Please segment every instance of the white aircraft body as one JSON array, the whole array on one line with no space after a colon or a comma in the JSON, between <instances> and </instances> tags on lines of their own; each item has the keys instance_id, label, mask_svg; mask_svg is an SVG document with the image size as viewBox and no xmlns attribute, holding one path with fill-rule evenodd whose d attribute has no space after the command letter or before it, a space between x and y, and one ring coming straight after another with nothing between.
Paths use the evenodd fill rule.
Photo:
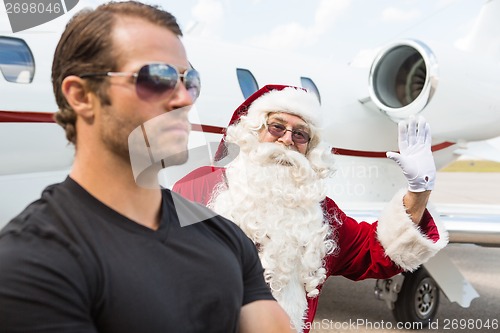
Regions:
<instances>
[{"instance_id":1,"label":"white aircraft body","mask_svg":"<svg viewBox=\"0 0 500 333\"><path fill-rule=\"evenodd\" d=\"M329 185L329 195L350 215L360 220L371 221L375 220L384 203L389 200L398 189L406 186L406 181L397 165L385 157L385 151L397 151L397 121L421 113L432 126L434 156L438 170L458 157L457 152L468 152L467 143L477 144L500 135L500 42L497 36L500 31L500 0L490 0L483 5L467 47L461 49L420 39L401 39L382 46L372 59L356 59L349 65L337 64L327 59L309 58L205 40L187 36L184 40L191 63L202 75L202 91L191 119L194 125L190 147L196 147L207 142L220 142L222 130L227 126L235 108L250 94L265 84L287 84L304 87L316 93L320 99L324 112L325 139L331 144L337 157L337 173ZM74 148L66 142L63 130L51 120L56 109L50 77L52 58L60 33L37 33L28 31L14 34L0 34L0 131L0 228L32 201L37 199L46 185L64 180L73 162ZM398 321L422 321L432 319L437 310L440 290L451 300L466 308L478 294L444 255L439 254L414 274L399 275L392 279L377 282L376 295L387 302ZM450 231L450 242L472 243L489 246L500 246L500 207L491 207L489 211L479 210L470 215L470 211L449 211L431 203L429 207L436 219L440 219ZM429 296L419 301L412 301L420 291ZM176 180L170 178L164 185L169 186Z\"/></svg>"}]
</instances>

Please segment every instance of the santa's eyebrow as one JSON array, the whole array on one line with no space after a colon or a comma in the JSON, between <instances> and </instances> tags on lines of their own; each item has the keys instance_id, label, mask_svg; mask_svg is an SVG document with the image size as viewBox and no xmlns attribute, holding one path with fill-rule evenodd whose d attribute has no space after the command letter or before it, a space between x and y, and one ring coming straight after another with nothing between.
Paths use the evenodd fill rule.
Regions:
<instances>
[{"instance_id":1,"label":"santa's eyebrow","mask_svg":"<svg viewBox=\"0 0 500 333\"><path fill-rule=\"evenodd\" d=\"M279 122L283 124L288 124L288 122L284 119L277 115L271 115L268 117L268 121L275 121ZM309 126L305 123L303 124L299 124L295 126L294 125L294 129L298 129L309 130Z\"/></svg>"}]
</instances>

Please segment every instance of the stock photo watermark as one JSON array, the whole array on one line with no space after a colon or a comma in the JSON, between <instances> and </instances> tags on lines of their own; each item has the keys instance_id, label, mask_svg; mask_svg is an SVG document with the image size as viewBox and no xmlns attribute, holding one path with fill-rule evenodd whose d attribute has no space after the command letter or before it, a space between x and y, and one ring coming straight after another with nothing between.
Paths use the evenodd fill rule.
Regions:
<instances>
[{"instance_id":1,"label":"stock photo watermark","mask_svg":"<svg viewBox=\"0 0 500 333\"><path fill-rule=\"evenodd\" d=\"M351 163L340 165L336 171L336 179L341 180L349 179L351 181L345 182L339 182L335 181L330 183L328 188L331 195L336 196L361 196L366 194L367 190L367 181L376 179L380 179L380 170L378 165L366 165Z\"/></svg>"},{"instance_id":2,"label":"stock photo watermark","mask_svg":"<svg viewBox=\"0 0 500 333\"><path fill-rule=\"evenodd\" d=\"M4 5L10 24L13 33L23 31L35 27L53 20L67 13L78 4L79 0L4 0Z\"/></svg>"},{"instance_id":3,"label":"stock photo watermark","mask_svg":"<svg viewBox=\"0 0 500 333\"><path fill-rule=\"evenodd\" d=\"M437 319L428 323L427 322L425 327L423 322L395 322L380 320L382 321L372 321L367 319L359 318L341 322L328 319L324 319L310 323L304 327L309 329L339 331L341 330L345 331L367 330L403 330L420 330L424 329L431 330L448 330L452 332L459 331L497 331L499 327L499 319L473 319L469 318L451 319Z\"/></svg>"}]
</instances>

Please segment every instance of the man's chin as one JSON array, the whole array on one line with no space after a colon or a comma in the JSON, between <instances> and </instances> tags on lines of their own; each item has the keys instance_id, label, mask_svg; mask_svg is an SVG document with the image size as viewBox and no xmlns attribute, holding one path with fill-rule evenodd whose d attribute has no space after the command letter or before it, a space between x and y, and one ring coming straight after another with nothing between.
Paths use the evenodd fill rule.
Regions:
<instances>
[{"instance_id":1,"label":"man's chin","mask_svg":"<svg viewBox=\"0 0 500 333\"><path fill-rule=\"evenodd\" d=\"M181 165L187 162L189 155L187 148L180 151L180 152L172 154L162 159L163 166L165 167L177 165Z\"/></svg>"}]
</instances>

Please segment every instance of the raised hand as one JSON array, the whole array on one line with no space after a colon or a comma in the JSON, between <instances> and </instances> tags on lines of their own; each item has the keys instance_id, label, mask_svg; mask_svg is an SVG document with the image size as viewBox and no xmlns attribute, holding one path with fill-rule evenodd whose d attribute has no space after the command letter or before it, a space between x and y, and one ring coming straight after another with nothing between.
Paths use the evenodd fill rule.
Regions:
<instances>
[{"instance_id":1,"label":"raised hand","mask_svg":"<svg viewBox=\"0 0 500 333\"><path fill-rule=\"evenodd\" d=\"M416 117L411 116L407 122L401 120L398 125L398 139L399 153L391 152L387 152L386 156L396 162L401 168L408 181L410 192L421 192L433 189L436 175L436 169L431 149L431 135L430 126L422 116Z\"/></svg>"}]
</instances>

